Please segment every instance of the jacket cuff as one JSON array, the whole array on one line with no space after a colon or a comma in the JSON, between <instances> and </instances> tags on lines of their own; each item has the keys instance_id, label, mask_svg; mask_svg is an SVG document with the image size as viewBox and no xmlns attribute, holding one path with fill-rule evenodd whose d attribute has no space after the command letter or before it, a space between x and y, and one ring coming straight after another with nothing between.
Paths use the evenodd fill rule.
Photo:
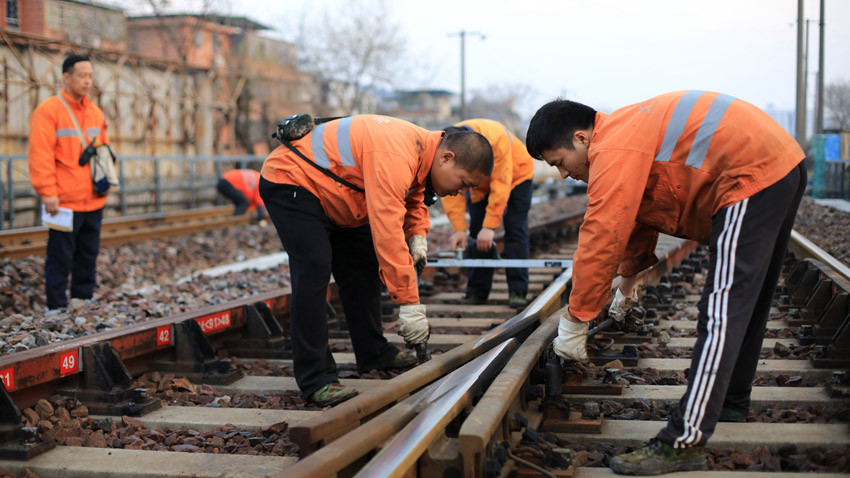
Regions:
<instances>
[{"instance_id":1,"label":"jacket cuff","mask_svg":"<svg viewBox=\"0 0 850 478\"><path fill-rule=\"evenodd\" d=\"M647 252L631 258L625 259L622 261L618 270L618 274L625 277L630 277L654 265L658 262L657 256L651 252Z\"/></svg>"},{"instance_id":2,"label":"jacket cuff","mask_svg":"<svg viewBox=\"0 0 850 478\"><path fill-rule=\"evenodd\" d=\"M571 317L582 322L588 322L596 318L599 314L599 310L595 311L583 310L576 310L569 306L568 311Z\"/></svg>"},{"instance_id":3,"label":"jacket cuff","mask_svg":"<svg viewBox=\"0 0 850 478\"><path fill-rule=\"evenodd\" d=\"M481 227L485 228L494 229L498 228L499 224L500 224L501 220L500 218L490 217L492 216L486 215Z\"/></svg>"},{"instance_id":4,"label":"jacket cuff","mask_svg":"<svg viewBox=\"0 0 850 478\"><path fill-rule=\"evenodd\" d=\"M393 301L401 304L414 303L419 301L418 286L414 286L413 288L405 288L399 289L397 288L390 291L390 296Z\"/></svg>"}]
</instances>

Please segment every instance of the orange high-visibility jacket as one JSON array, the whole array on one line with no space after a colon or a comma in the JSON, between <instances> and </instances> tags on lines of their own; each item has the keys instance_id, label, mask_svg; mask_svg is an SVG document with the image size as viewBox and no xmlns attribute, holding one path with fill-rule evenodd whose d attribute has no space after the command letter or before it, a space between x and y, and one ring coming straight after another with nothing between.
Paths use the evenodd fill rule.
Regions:
<instances>
[{"instance_id":1,"label":"orange high-visibility jacket","mask_svg":"<svg viewBox=\"0 0 850 478\"><path fill-rule=\"evenodd\" d=\"M570 314L578 320L589 321L597 316L608 298L611 282L617 273L628 277L656 263L655 249L659 232L708 243L711 233L711 217L720 210L750 197L781 179L800 163L805 155L794 139L767 114L747 102L715 92L682 91L662 95L618 110L609 115L597 113L588 151L589 167L588 204L573 265L573 287L570 298Z\"/></svg>"},{"instance_id":2,"label":"orange high-visibility jacket","mask_svg":"<svg viewBox=\"0 0 850 478\"><path fill-rule=\"evenodd\" d=\"M101 195L94 190L90 165L79 166L79 159L86 145L82 144L68 111L57 96L53 96L41 103L31 115L28 158L30 180L37 194L42 197L59 197L61 207L81 212L93 211L104 207L108 197ZM74 112L79 126L89 142L96 136L103 144L108 144L103 111L87 98L83 97L81 101L74 101L63 89L61 93Z\"/></svg>"},{"instance_id":3,"label":"orange high-visibility jacket","mask_svg":"<svg viewBox=\"0 0 850 478\"><path fill-rule=\"evenodd\" d=\"M264 202L260 196L258 186L259 185L260 173L254 170L246 169L234 169L223 174L222 178L229 182L232 186L238 190L247 198L250 203L249 208L254 208L258 206L264 206Z\"/></svg>"},{"instance_id":4,"label":"orange high-visibility jacket","mask_svg":"<svg viewBox=\"0 0 850 478\"><path fill-rule=\"evenodd\" d=\"M534 164L533 159L528 153L525 145L499 122L486 119L472 119L455 124L456 127L466 127L481 134L490 142L494 155L494 164L491 176L476 187L469 189L471 202L480 202L486 198L488 202L482 227L494 229L499 226L513 188L532 177ZM465 195L441 197L441 199L446 213L454 231L465 231L468 227L465 219L466 211L466 202Z\"/></svg>"},{"instance_id":5,"label":"orange high-visibility jacket","mask_svg":"<svg viewBox=\"0 0 850 478\"><path fill-rule=\"evenodd\" d=\"M339 183L314 168L283 145L273 150L264 163L261 174L269 182L300 185L319 198L327 216L341 227L356 227L369 223L378 260L380 276L394 301L404 304L418 301L417 279L406 241L413 235L426 236L430 228L428 211L423 201L426 180L443 133L429 131L399 119L375 115L357 115L319 125L303 138L293 143L305 156L349 182L366 190L363 194Z\"/></svg>"}]
</instances>

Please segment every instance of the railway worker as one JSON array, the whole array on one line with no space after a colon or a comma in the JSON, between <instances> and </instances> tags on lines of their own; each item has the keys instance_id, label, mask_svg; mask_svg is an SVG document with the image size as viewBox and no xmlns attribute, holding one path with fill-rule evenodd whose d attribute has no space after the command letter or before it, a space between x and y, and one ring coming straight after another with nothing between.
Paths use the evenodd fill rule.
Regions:
<instances>
[{"instance_id":1,"label":"railway worker","mask_svg":"<svg viewBox=\"0 0 850 478\"><path fill-rule=\"evenodd\" d=\"M259 193L259 187L260 173L254 170L248 169L234 169L223 174L219 180L217 186L217 190L231 201L235 207L233 215L238 216L243 214L250 209L256 209L257 220L262 220L266 215L264 203Z\"/></svg>"},{"instance_id":2,"label":"railway worker","mask_svg":"<svg viewBox=\"0 0 850 478\"><path fill-rule=\"evenodd\" d=\"M451 238L453 249L467 246L467 230L466 213L468 209L470 215L469 234L476 239L476 247L472 247L467 256L471 258L492 257L491 249L496 229L502 222L504 226L504 258L527 259L529 255L528 213L531 205L532 191L533 159L528 153L524 144L501 123L486 119L470 119L444 129L448 132L473 131L480 133L490 142L493 150L494 162L492 176L476 187L470 188L465 196L448 196L442 199L444 209L450 221L454 232ZM492 287L494 270L489 268L469 268L465 304L482 304L486 302ZM509 268L505 271L508 284L509 306L517 308L527 306L526 295L529 281L528 268Z\"/></svg>"},{"instance_id":3,"label":"railway worker","mask_svg":"<svg viewBox=\"0 0 850 478\"><path fill-rule=\"evenodd\" d=\"M60 93L47 99L39 105L31 115L28 157L29 176L33 187L48 214L55 215L60 207L71 209L73 213L72 231L49 230L45 264L46 304L49 312L68 306L67 290L69 273L71 278L70 293L72 298L91 299L96 285L96 261L99 250L102 216L107 197L96 192L93 186L90 162L80 166L79 161L86 145L82 144L77 125L88 141L95 139L108 145L104 113L87 97L93 85L93 65L87 57L71 55L64 60L62 67L64 87ZM73 111L74 119L70 116L69 107Z\"/></svg>"},{"instance_id":4,"label":"railway worker","mask_svg":"<svg viewBox=\"0 0 850 478\"><path fill-rule=\"evenodd\" d=\"M774 120L753 105L727 95L699 90L667 93L604 115L580 103L558 99L541 107L530 122L527 139L530 154L559 169L561 175L587 182L589 202L573 263L573 284L568 311L561 319L553 350L564 359L586 361L587 322L597 317L609 296L611 283L616 274L623 276L608 314L620 321L636 299L636 274L657 262L654 251L660 232L710 244L710 265L699 306L698 337L693 352L687 389L664 429L639 449L611 459L611 469L620 474L646 475L705 468L704 445L714 431L717 421L745 421L750 403L750 394L772 298L798 206L807 182L803 150Z\"/></svg>"},{"instance_id":5,"label":"railway worker","mask_svg":"<svg viewBox=\"0 0 850 478\"><path fill-rule=\"evenodd\" d=\"M322 406L332 405L355 396L356 389L338 384L337 369L329 346L325 312L327 287L332 273L337 283L359 370L397 368L416 364L415 355L401 352L384 338L380 320L380 284L383 280L393 300L401 304L399 333L408 345L426 344L430 330L424 305L419 303L416 266L423 267L427 259L426 236L430 227L427 207L439 196L454 195L485 180L492 170L492 150L485 138L476 133L431 132L399 119L374 115L360 115L326 122L292 144L278 147L265 159L259 190L289 258L292 287L291 322L295 378L305 398Z\"/></svg>"}]
</instances>

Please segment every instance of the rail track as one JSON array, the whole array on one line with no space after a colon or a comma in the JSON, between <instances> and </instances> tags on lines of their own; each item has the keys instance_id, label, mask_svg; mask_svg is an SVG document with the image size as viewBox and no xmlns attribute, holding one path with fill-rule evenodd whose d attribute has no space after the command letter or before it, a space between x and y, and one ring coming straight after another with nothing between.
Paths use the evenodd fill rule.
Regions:
<instances>
[{"instance_id":1,"label":"rail track","mask_svg":"<svg viewBox=\"0 0 850 478\"><path fill-rule=\"evenodd\" d=\"M0 468L19 475L27 469L41 476L423 476L607 476L606 459L653 436L683 392L690 348L695 341L695 306L708 256L693 243L667 237L658 244L659 264L644 274L641 302L626 332L597 335L596 367L567 370L546 354L570 288L571 271L532 270L529 295L535 298L522 312L508 308L504 275L498 273L488 305L460 306L462 282L457 270L428 270L425 276L433 360L405 371L357 373L342 316L329 314L333 347L343 383L358 388L359 396L327 410L312 409L297 398L286 335L289 293L288 289L83 338L0 357L0 377L9 391L4 398ZM796 234L764 342L748 423L720 423L709 446L711 469L764 472L826 470L837 475L848 470L850 402L846 372L850 365L850 285L845 270ZM581 214L555 218L532 230L536 257L570 259ZM391 323L386 324L387 339L402 344ZM336 291L332 283L328 302L336 304Z\"/></svg>"},{"instance_id":2,"label":"rail track","mask_svg":"<svg viewBox=\"0 0 850 478\"><path fill-rule=\"evenodd\" d=\"M233 206L222 206L175 212L163 212L103 219L101 233L101 246L115 246L148 239L180 235L187 235L191 233L247 224L251 221L251 215L232 216ZM0 258L17 258L32 255L43 255L46 250L48 231L46 227L41 226L0 231Z\"/></svg>"}]
</instances>

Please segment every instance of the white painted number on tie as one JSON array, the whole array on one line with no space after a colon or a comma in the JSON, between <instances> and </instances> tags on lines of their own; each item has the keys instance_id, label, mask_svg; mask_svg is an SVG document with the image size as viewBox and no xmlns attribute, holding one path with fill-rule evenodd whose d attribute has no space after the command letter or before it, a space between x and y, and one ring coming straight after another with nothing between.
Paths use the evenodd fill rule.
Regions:
<instances>
[{"instance_id":1,"label":"white painted number on tie","mask_svg":"<svg viewBox=\"0 0 850 478\"><path fill-rule=\"evenodd\" d=\"M171 343L171 327L169 326L157 327L157 346L167 345Z\"/></svg>"},{"instance_id":2,"label":"white painted number on tie","mask_svg":"<svg viewBox=\"0 0 850 478\"><path fill-rule=\"evenodd\" d=\"M60 355L60 374L66 374L78 371L77 370L77 351L65 353Z\"/></svg>"},{"instance_id":3,"label":"white painted number on tie","mask_svg":"<svg viewBox=\"0 0 850 478\"><path fill-rule=\"evenodd\" d=\"M0 380L4 385L7 391L11 391L14 389L13 374L13 368L8 368L0 371Z\"/></svg>"}]
</instances>

